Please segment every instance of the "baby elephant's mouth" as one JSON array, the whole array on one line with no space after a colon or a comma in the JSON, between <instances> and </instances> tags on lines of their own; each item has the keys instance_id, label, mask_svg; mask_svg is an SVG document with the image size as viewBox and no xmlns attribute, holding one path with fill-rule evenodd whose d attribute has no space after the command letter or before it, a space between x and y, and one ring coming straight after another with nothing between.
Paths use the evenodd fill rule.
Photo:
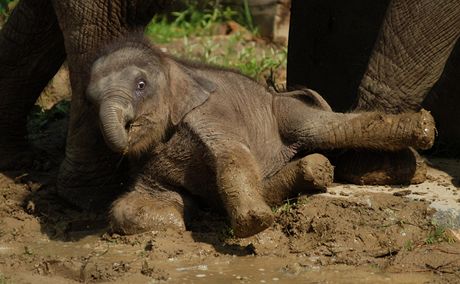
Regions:
<instances>
[{"instance_id":1,"label":"baby elephant's mouth","mask_svg":"<svg viewBox=\"0 0 460 284\"><path fill-rule=\"evenodd\" d=\"M144 124L140 118L135 118L137 119L128 122L125 126L126 132L127 130L129 145L133 141L133 137L134 139L140 132L143 127Z\"/></svg>"},{"instance_id":2,"label":"baby elephant's mouth","mask_svg":"<svg viewBox=\"0 0 460 284\"><path fill-rule=\"evenodd\" d=\"M153 145L157 141L153 141L156 133L155 129L158 124L147 116L143 115L136 118L126 125L126 129L128 137L128 146L127 153L137 153Z\"/></svg>"}]
</instances>

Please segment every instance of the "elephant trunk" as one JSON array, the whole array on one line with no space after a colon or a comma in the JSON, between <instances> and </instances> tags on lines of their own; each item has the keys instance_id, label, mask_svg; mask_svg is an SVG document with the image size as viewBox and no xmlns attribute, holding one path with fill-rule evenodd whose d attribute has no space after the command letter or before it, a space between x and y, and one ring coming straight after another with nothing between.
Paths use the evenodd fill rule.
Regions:
<instances>
[{"instance_id":1,"label":"elephant trunk","mask_svg":"<svg viewBox=\"0 0 460 284\"><path fill-rule=\"evenodd\" d=\"M99 114L102 132L104 138L107 144L113 151L121 153L125 152L129 145L127 125L134 119L134 111L131 103L124 99L117 96L111 96L111 97L103 100L100 106L100 110Z\"/></svg>"},{"instance_id":2,"label":"elephant trunk","mask_svg":"<svg viewBox=\"0 0 460 284\"><path fill-rule=\"evenodd\" d=\"M419 149L429 149L433 145L435 134L435 126L433 118L428 111L423 110L416 113L407 113L394 115L370 112L345 114L331 113L323 117L321 126L316 129L310 139L315 140L312 144L322 149L353 148L384 150L392 151L412 147Z\"/></svg>"}]
</instances>

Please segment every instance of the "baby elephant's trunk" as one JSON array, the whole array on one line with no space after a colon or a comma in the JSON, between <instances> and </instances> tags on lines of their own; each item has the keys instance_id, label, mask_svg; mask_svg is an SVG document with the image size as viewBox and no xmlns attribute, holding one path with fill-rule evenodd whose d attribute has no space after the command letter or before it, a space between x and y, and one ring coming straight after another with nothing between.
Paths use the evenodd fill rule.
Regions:
<instances>
[{"instance_id":1,"label":"baby elephant's trunk","mask_svg":"<svg viewBox=\"0 0 460 284\"><path fill-rule=\"evenodd\" d=\"M323 127L317 130L317 136L321 139L320 148L326 149L349 148L358 148L387 150L391 151L411 147L418 149L427 149L431 148L434 142L435 134L435 123L433 118L428 111L424 110L416 113L393 114L371 113L334 114L332 113L324 118L331 118Z\"/></svg>"},{"instance_id":2,"label":"baby elephant's trunk","mask_svg":"<svg viewBox=\"0 0 460 284\"><path fill-rule=\"evenodd\" d=\"M133 120L134 115L134 111L131 103L127 102L122 99L114 97L116 98L104 100L101 104L99 114L103 136L107 144L113 151L121 153L125 152L129 146L127 125Z\"/></svg>"}]
</instances>

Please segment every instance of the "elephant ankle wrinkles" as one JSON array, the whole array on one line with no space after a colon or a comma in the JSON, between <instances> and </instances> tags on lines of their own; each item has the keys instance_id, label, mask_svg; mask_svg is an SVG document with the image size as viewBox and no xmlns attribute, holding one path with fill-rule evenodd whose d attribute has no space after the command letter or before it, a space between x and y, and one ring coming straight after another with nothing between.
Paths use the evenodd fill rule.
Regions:
<instances>
[{"instance_id":1,"label":"elephant ankle wrinkles","mask_svg":"<svg viewBox=\"0 0 460 284\"><path fill-rule=\"evenodd\" d=\"M376 78L369 75L369 74L365 74L367 75L364 75L362 80L361 83L361 87L362 87L369 92L376 95L379 94L389 94L394 90L386 84L380 81Z\"/></svg>"},{"instance_id":2,"label":"elephant ankle wrinkles","mask_svg":"<svg viewBox=\"0 0 460 284\"><path fill-rule=\"evenodd\" d=\"M399 113L402 106L394 103L400 103L393 94L397 93L388 86L378 81L367 76L366 75L363 79L359 88L359 98L357 106L355 110L357 111L370 110L383 111L387 113Z\"/></svg>"}]
</instances>

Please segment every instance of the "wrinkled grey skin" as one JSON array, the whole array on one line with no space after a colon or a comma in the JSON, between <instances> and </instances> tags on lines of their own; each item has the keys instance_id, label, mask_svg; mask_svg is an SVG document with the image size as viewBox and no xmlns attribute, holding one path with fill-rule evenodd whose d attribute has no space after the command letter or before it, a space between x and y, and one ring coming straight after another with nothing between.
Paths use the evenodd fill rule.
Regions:
<instances>
[{"instance_id":1,"label":"wrinkled grey skin","mask_svg":"<svg viewBox=\"0 0 460 284\"><path fill-rule=\"evenodd\" d=\"M143 39L129 38L110 47L93 65L87 95L99 113L100 127L106 142L113 151L127 154L138 168L134 171L131 191L115 202L112 211L112 224L115 230L125 233L132 233L172 226L183 230L184 207L191 202L187 194L195 195L214 207L225 209L236 236L245 237L257 233L271 225L273 216L269 205L278 204L301 189L312 188L323 189L332 182L333 168L324 156L315 155L296 160L299 153L312 153L319 150L359 148L397 150L411 146L424 149L431 147L434 137L434 122L428 112L403 115L384 115L370 112L344 114L332 112L329 106L315 91L307 90L278 94L270 91L253 80L234 71L180 61L157 50Z\"/></svg>"},{"instance_id":2,"label":"wrinkled grey skin","mask_svg":"<svg viewBox=\"0 0 460 284\"><path fill-rule=\"evenodd\" d=\"M357 109L364 110L382 110L389 113L397 113L407 111L416 111L420 109L424 100L435 83L439 78L460 34L460 2L447 0L443 1L404 1L396 0L390 2L366 70L359 87Z\"/></svg>"}]
</instances>

